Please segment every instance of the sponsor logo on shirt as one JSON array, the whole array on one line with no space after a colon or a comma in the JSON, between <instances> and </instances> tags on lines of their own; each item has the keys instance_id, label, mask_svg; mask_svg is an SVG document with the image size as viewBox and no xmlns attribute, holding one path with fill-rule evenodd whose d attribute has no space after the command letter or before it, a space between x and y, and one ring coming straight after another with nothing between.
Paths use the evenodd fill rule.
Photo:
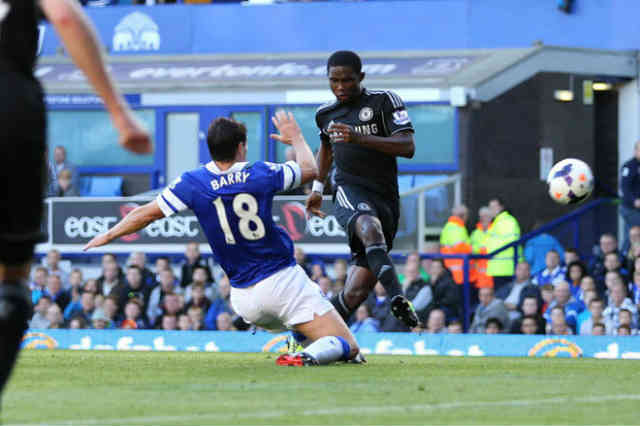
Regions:
<instances>
[{"instance_id":1,"label":"sponsor logo on shirt","mask_svg":"<svg viewBox=\"0 0 640 426\"><path fill-rule=\"evenodd\" d=\"M409 123L410 123L410 119L408 113L409 112L405 109L393 112L393 122L397 125L405 125Z\"/></svg>"}]
</instances>

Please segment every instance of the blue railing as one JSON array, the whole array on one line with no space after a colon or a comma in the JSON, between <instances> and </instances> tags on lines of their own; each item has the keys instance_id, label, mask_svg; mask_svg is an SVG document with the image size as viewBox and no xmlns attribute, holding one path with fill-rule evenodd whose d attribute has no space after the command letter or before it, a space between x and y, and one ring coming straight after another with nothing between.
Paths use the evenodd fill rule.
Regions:
<instances>
[{"instance_id":1,"label":"blue railing","mask_svg":"<svg viewBox=\"0 0 640 426\"><path fill-rule=\"evenodd\" d=\"M580 229L580 220L587 214L593 212L597 209L606 206L618 205L618 200L611 198L600 198L585 204L570 213L556 219L524 235L519 239L501 247L490 253L486 254L421 254L421 258L442 259L462 259L464 263L463 266L463 306L464 310L463 317L463 322L465 331L469 329L471 314L471 291L469 279L470 273L470 261L478 259L490 259L499 253L514 247L514 268L520 257L520 247L529 240L541 234L554 230L565 224L570 223L572 226L573 235L572 244L576 248L581 246ZM594 222L594 234L596 239L600 234L597 221Z\"/></svg>"}]
</instances>

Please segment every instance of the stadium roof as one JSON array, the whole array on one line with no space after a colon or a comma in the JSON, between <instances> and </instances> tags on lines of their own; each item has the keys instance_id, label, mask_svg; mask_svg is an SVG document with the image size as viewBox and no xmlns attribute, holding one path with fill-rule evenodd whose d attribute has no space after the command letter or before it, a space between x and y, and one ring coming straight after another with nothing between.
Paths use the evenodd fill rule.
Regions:
<instances>
[{"instance_id":1,"label":"stadium roof","mask_svg":"<svg viewBox=\"0 0 640 426\"><path fill-rule=\"evenodd\" d=\"M541 45L528 48L508 49L391 52L362 52L364 70L367 74L366 85L372 87L410 88L421 91L422 96L439 100L449 100L450 88L462 88L472 100L488 101L540 72L553 72L593 76L599 78L635 78L638 73L637 51L616 51L558 47ZM121 56L108 58L111 69L120 87L128 92L143 93L161 92L238 90L242 92L296 90L304 93L311 103L316 91L326 97L326 53L312 54L255 55ZM87 93L89 89L84 77L65 56L41 58L36 71L49 93Z\"/></svg>"}]
</instances>

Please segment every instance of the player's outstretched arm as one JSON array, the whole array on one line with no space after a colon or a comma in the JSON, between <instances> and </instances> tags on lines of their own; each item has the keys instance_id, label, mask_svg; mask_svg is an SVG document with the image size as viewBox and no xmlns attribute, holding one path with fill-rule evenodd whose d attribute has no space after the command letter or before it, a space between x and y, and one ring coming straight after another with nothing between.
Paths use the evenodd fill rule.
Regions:
<instances>
[{"instance_id":1,"label":"player's outstretched arm","mask_svg":"<svg viewBox=\"0 0 640 426\"><path fill-rule=\"evenodd\" d=\"M272 120L275 126L281 134L272 134L270 137L293 147L296 155L296 162L300 167L302 173L301 180L302 185L316 178L318 174L318 170L314 156L303 135L301 130L296 121L292 113L278 110Z\"/></svg>"},{"instance_id":2,"label":"player's outstretched arm","mask_svg":"<svg viewBox=\"0 0 640 426\"><path fill-rule=\"evenodd\" d=\"M48 20L52 23L58 33L76 65L84 72L100 97L104 100L105 105L111 116L114 125L119 133L119 143L125 148L133 152L141 154L152 152L152 145L148 134L133 116L125 100L115 88L114 84L106 68L95 30L76 0L40 0L41 7Z\"/></svg>"},{"instance_id":3,"label":"player's outstretched arm","mask_svg":"<svg viewBox=\"0 0 640 426\"><path fill-rule=\"evenodd\" d=\"M107 244L114 240L126 235L136 232L145 227L154 221L164 217L163 213L158 205L156 199L144 205L138 207L133 210L111 229L105 233L97 236L90 241L83 249L85 251L95 247L99 247Z\"/></svg>"}]
</instances>

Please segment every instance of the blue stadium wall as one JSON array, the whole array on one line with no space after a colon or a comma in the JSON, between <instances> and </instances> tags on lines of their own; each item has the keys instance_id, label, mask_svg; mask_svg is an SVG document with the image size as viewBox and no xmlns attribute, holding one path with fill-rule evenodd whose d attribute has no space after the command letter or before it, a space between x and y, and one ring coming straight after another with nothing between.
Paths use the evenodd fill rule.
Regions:
<instances>
[{"instance_id":1,"label":"blue stadium wall","mask_svg":"<svg viewBox=\"0 0 640 426\"><path fill-rule=\"evenodd\" d=\"M255 6L227 5L170 6L146 7L126 6L87 10L98 26L100 35L108 47L113 40L115 28L126 14L136 11L149 15L158 26L161 42L158 49L149 53L166 54L274 53L328 51L347 48L362 51L526 47L537 41L550 45L612 49L634 49L640 46L640 26L636 24L640 11L640 2L625 0L576 0L571 15L557 10L555 0L424 0L420 1L340 2L294 3ZM52 55L59 51L60 45L53 31L46 31L43 47L43 54Z\"/></svg>"}]
</instances>

